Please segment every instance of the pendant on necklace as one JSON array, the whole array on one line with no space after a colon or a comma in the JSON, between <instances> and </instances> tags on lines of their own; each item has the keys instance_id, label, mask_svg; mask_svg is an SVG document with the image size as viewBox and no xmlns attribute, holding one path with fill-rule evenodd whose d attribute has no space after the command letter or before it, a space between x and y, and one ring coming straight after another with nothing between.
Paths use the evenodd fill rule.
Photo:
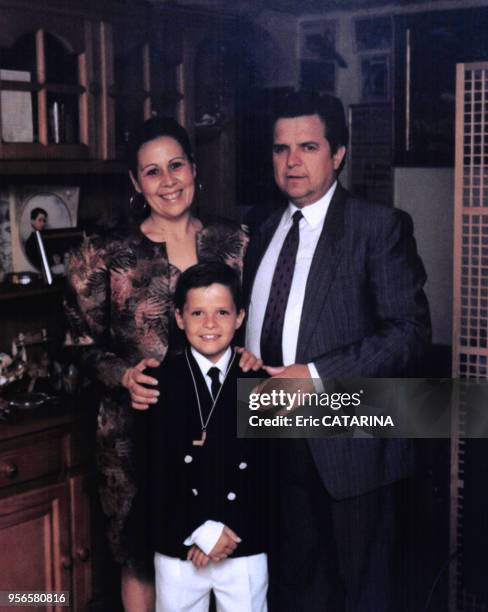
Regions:
<instances>
[{"instance_id":1,"label":"pendant on necklace","mask_svg":"<svg viewBox=\"0 0 488 612\"><path fill-rule=\"evenodd\" d=\"M200 440L193 440L192 443L193 446L203 446L206 440L207 435L205 430L202 430L202 434Z\"/></svg>"}]
</instances>

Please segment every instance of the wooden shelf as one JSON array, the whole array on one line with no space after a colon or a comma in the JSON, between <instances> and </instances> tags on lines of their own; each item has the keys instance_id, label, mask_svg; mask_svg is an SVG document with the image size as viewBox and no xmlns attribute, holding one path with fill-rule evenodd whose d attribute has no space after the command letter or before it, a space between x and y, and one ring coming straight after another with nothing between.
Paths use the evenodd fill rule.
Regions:
<instances>
[{"instance_id":1,"label":"wooden shelf","mask_svg":"<svg viewBox=\"0 0 488 612\"><path fill-rule=\"evenodd\" d=\"M53 295L62 292L62 284L57 283L50 286L40 282L30 285L24 286L16 285L12 285L5 283L0 283L0 301L40 297L46 295Z\"/></svg>"},{"instance_id":2,"label":"wooden shelf","mask_svg":"<svg viewBox=\"0 0 488 612\"><path fill-rule=\"evenodd\" d=\"M16 410L9 421L2 423L0 430L0 443L15 437L27 435L38 432L43 432L50 429L71 423L75 420L75 414L73 401L69 398L63 397L62 403L52 404L44 406L40 408L28 410Z\"/></svg>"},{"instance_id":3,"label":"wooden shelf","mask_svg":"<svg viewBox=\"0 0 488 612\"><path fill-rule=\"evenodd\" d=\"M82 174L86 175L91 174L103 175L110 174L127 174L127 167L123 162L117 161L85 160L46 160L39 159L35 160L0 160L0 176L31 175L71 175Z\"/></svg>"}]
</instances>

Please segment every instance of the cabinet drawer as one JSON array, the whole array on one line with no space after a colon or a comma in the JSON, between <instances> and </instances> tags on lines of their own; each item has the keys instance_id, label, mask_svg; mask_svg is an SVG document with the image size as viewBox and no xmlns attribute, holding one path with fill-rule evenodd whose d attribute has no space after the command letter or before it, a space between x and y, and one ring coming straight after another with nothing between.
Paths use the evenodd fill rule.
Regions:
<instances>
[{"instance_id":1,"label":"cabinet drawer","mask_svg":"<svg viewBox=\"0 0 488 612\"><path fill-rule=\"evenodd\" d=\"M53 473L58 472L61 468L61 457L60 438L56 436L51 438L20 441L15 447L7 448L0 446L0 488L31 480Z\"/></svg>"}]
</instances>

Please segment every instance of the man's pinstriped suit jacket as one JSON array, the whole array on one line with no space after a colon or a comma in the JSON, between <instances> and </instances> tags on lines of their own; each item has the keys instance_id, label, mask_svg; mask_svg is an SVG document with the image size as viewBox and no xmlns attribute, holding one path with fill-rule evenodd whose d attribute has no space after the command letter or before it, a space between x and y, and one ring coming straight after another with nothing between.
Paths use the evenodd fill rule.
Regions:
<instances>
[{"instance_id":1,"label":"man's pinstriped suit jacket","mask_svg":"<svg viewBox=\"0 0 488 612\"><path fill-rule=\"evenodd\" d=\"M418 374L430 342L431 331L428 304L422 288L426 279L424 268L416 249L411 218L404 211L355 199L338 183L330 205L310 269L299 327L296 363L314 362L322 379L343 378L409 377ZM309 439L308 443L323 483L333 498L340 499L355 496L401 479L411 474L413 467L413 452L408 440L355 439ZM250 296L253 281L262 257L281 218L281 210L272 214L252 236L244 268L244 284L246 295Z\"/></svg>"}]
</instances>

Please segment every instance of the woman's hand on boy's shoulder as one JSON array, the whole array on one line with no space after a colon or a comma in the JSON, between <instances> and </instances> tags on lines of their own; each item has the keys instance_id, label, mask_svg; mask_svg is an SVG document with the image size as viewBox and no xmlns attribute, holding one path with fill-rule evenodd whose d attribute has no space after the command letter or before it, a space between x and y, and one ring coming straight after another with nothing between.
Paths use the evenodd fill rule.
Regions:
<instances>
[{"instance_id":1,"label":"woman's hand on boy's shoulder","mask_svg":"<svg viewBox=\"0 0 488 612\"><path fill-rule=\"evenodd\" d=\"M121 383L130 393L131 397L131 404L134 409L140 410L144 410L148 409L150 405L157 402L159 394L159 390L149 388L145 385L157 386L158 380L143 373L147 367L154 368L159 366L160 362L153 358L145 358L134 366L127 369L122 376Z\"/></svg>"},{"instance_id":2,"label":"woman's hand on boy's shoulder","mask_svg":"<svg viewBox=\"0 0 488 612\"><path fill-rule=\"evenodd\" d=\"M262 360L258 358L250 351L244 347L236 347L235 352L241 355L239 362L239 366L244 372L253 371L257 371L261 369L263 365Z\"/></svg>"}]
</instances>

